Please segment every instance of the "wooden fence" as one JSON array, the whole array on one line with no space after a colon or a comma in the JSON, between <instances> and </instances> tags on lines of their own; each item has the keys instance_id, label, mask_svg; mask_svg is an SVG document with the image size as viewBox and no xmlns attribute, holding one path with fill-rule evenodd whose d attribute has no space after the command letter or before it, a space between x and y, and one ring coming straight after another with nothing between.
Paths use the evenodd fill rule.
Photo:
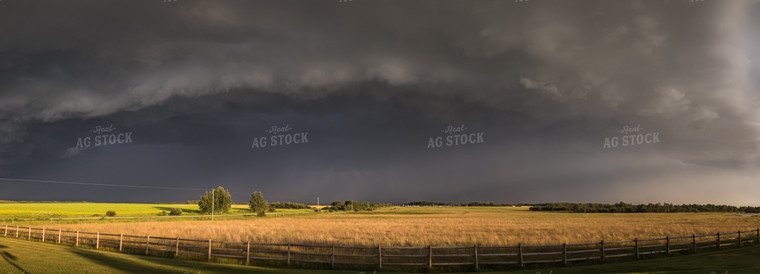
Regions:
<instances>
[{"instance_id":1,"label":"wooden fence","mask_svg":"<svg viewBox=\"0 0 760 274\"><path fill-rule=\"evenodd\" d=\"M614 259L626 257L633 259L655 255L695 253L705 250L713 250L759 243L760 229L723 233L606 242L572 243L556 245L472 246L440 247L432 246L420 247L320 245L312 244L236 242L114 234L74 231L5 225L0 227L3 236L91 247L96 249L107 248L121 252L138 253L148 255L191 259L218 260L248 264L252 262L277 262L289 266L293 264L317 264L327 268L342 265L373 269L381 269L388 266L426 268L458 266L471 267L476 270L489 265L510 265L521 267L530 264L546 264L565 265L580 261L592 261L602 263Z\"/></svg>"}]
</instances>

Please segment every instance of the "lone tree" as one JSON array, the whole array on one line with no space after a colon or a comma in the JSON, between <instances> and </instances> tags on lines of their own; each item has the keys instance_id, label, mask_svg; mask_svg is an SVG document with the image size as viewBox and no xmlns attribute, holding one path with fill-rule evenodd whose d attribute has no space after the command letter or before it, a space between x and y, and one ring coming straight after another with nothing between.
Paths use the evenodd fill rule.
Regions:
<instances>
[{"instance_id":1,"label":"lone tree","mask_svg":"<svg viewBox=\"0 0 760 274\"><path fill-rule=\"evenodd\" d=\"M198 202L199 207L201 212L207 214L211 213L212 209L212 200L213 202L213 208L214 214L223 214L227 212L231 207L232 203L231 196L228 190L224 189L224 188L220 186L212 191L214 192L205 192L205 193Z\"/></svg>"},{"instance_id":2,"label":"lone tree","mask_svg":"<svg viewBox=\"0 0 760 274\"><path fill-rule=\"evenodd\" d=\"M249 206L251 210L259 216L261 217L265 216L265 212L269 209L269 205L268 201L264 200L264 198L261 192L257 191L251 194L251 198L249 202Z\"/></svg>"}]
</instances>

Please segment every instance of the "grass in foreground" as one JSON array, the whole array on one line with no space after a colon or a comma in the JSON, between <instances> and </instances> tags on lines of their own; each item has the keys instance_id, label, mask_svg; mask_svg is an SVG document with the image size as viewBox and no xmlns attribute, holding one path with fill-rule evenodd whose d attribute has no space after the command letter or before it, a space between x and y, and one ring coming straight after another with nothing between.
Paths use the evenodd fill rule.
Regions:
<instances>
[{"instance_id":1,"label":"grass in foreground","mask_svg":"<svg viewBox=\"0 0 760 274\"><path fill-rule=\"evenodd\" d=\"M284 269L209 263L203 262L142 256L64 246L23 240L0 237L0 273L142 273L328 273L324 271L296 269Z\"/></svg>"},{"instance_id":2,"label":"grass in foreground","mask_svg":"<svg viewBox=\"0 0 760 274\"><path fill-rule=\"evenodd\" d=\"M708 274L712 273L719 274L730 273L728 274L745 273L760 273L760 251L760 246L754 246L735 249L730 249L719 251L714 251L688 255L682 255L664 258L648 259L633 262L571 267L563 267L517 271L516 273L531 274L544 274L583 273L593 274L596 273L703 273Z\"/></svg>"},{"instance_id":3,"label":"grass in foreground","mask_svg":"<svg viewBox=\"0 0 760 274\"><path fill-rule=\"evenodd\" d=\"M46 273L50 272L63 273L312 273L316 274L329 273L357 273L357 271L315 270L274 268L231 265L133 255L63 246L46 243L32 242L24 240L0 237L0 273ZM479 272L486 273L560 274L565 273L756 273L760 272L760 246L748 247L689 255L685 255L623 263L613 263L602 265L578 266L520 270L512 272ZM372 273L371 270L364 273Z\"/></svg>"}]
</instances>

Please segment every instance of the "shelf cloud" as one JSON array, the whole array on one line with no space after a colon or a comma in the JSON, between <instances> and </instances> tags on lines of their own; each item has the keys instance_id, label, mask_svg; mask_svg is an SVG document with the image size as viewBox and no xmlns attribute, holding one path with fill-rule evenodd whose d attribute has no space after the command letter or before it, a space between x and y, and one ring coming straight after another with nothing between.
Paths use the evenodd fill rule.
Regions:
<instances>
[{"instance_id":1,"label":"shelf cloud","mask_svg":"<svg viewBox=\"0 0 760 274\"><path fill-rule=\"evenodd\" d=\"M579 201L700 202L758 204L750 197L760 192L747 178L758 175L760 80L760 36L751 27L760 24L758 1L448 1L189 1L95 1L35 2L7 0L0 2L0 175L26 178L201 187L222 185L243 193L232 198L245 199L245 193L262 189L276 200L310 201L312 197L387 201L432 200L476 200L506 202ZM39 193L24 185L0 182L0 191L26 199L120 200L119 193L108 190L55 187ZM309 131L309 144L253 151L250 143L274 125ZM109 126L134 133L134 143L78 150L75 142L95 126ZM484 132L483 143L432 150L426 148L428 141L446 127L462 125L472 132ZM662 142L606 149L603 144L625 126L658 133ZM196 193L156 193L122 199L195 199ZM734 189L715 196L703 190L713 185ZM660 184L679 194L652 193ZM691 185L692 191L675 190Z\"/></svg>"}]
</instances>

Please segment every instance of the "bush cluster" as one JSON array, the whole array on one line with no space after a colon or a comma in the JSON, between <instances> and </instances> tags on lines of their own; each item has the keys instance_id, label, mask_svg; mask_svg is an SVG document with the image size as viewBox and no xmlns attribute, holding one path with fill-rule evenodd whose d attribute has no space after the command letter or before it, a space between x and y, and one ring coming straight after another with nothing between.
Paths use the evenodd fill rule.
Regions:
<instances>
[{"instance_id":1,"label":"bush cluster","mask_svg":"<svg viewBox=\"0 0 760 274\"><path fill-rule=\"evenodd\" d=\"M335 201L329 206L322 208L322 210L333 211L371 211L378 208L393 206L389 203L370 203L366 201L359 203L358 201L350 200L343 202L339 201Z\"/></svg>"},{"instance_id":2,"label":"bush cluster","mask_svg":"<svg viewBox=\"0 0 760 274\"><path fill-rule=\"evenodd\" d=\"M271 208L284 209L311 209L311 206L302 203L282 202L274 202L276 203L272 203L269 205Z\"/></svg>"}]
</instances>

